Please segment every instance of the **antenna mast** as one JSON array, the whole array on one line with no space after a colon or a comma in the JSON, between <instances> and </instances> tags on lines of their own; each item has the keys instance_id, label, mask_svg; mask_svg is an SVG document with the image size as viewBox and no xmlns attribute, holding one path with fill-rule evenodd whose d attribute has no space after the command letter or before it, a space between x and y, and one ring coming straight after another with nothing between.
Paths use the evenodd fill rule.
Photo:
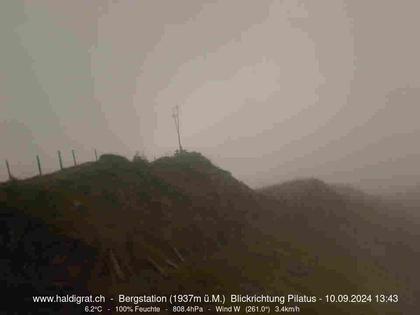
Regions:
<instances>
[{"instance_id":1,"label":"antenna mast","mask_svg":"<svg viewBox=\"0 0 420 315\"><path fill-rule=\"evenodd\" d=\"M179 152L182 152L183 150L181 142L180 131L179 113L179 107L178 105L174 107L173 110L172 116L174 120L177 133L179 146Z\"/></svg>"}]
</instances>

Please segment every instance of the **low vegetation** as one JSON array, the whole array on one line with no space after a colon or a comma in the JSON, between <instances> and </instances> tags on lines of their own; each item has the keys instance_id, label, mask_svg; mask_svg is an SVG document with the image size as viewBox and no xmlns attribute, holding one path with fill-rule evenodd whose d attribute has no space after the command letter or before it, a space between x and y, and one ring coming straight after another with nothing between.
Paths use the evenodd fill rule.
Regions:
<instances>
[{"instance_id":1,"label":"low vegetation","mask_svg":"<svg viewBox=\"0 0 420 315\"><path fill-rule=\"evenodd\" d=\"M415 223L389 217L382 205L374 200L349 196L340 189L317 180L302 180L256 190L251 189L198 153L181 151L177 154L150 162L137 155L132 161L116 155L103 155L98 161L84 164L48 175L0 184L0 201L2 256L1 292L8 292L10 304L2 306L6 310L23 297L28 308L34 307L30 300L32 295L78 292L87 292L114 296L119 293L134 294L207 293L246 294L302 294L323 296L330 293L397 293L405 300L396 305L367 304L361 305L322 304L303 306L308 314L340 314L357 313L380 314L412 314L417 307L415 296L420 296L418 276L413 276L419 256L418 246L420 238ZM51 306L43 313L57 313Z\"/></svg>"}]
</instances>

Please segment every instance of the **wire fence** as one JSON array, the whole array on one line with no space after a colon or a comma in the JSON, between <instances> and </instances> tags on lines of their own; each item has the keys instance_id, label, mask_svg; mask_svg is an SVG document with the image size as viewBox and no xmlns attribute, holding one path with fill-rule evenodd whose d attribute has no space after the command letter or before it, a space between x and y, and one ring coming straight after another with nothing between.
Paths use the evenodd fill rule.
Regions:
<instances>
[{"instance_id":1,"label":"wire fence","mask_svg":"<svg viewBox=\"0 0 420 315\"><path fill-rule=\"evenodd\" d=\"M47 160L49 160L48 167L44 168L40 155L36 155L33 159L37 163L33 172L29 173L28 165L26 165L26 171L23 176L19 176L19 179L26 178L37 176L42 176L42 175L65 169L67 167L73 167L79 165L79 160L77 155L77 151L73 149L71 152L71 162L66 165L63 160L63 155L61 150L57 150L57 161L58 169L51 167L51 158ZM16 180L18 179L14 172L14 167L9 159L5 159L4 162L6 173L4 178L0 178L0 182L5 181ZM92 159L88 160L84 159L82 163L94 161L98 161L98 152L95 148L92 151ZM16 165L18 170L21 166L19 163Z\"/></svg>"},{"instance_id":2,"label":"wire fence","mask_svg":"<svg viewBox=\"0 0 420 315\"><path fill-rule=\"evenodd\" d=\"M61 150L57 150L55 159L50 156L46 159L44 156L44 160L40 155L35 155L32 161L34 164L30 165L26 164L24 166L17 161L13 165L12 160L6 159L4 161L4 168L5 172L1 171L0 174L0 183L10 181L45 175L71 167L88 162L98 161L100 157L97 149L92 149L88 157L85 150L83 153L84 158L82 160L78 155L78 151L72 149L69 155L65 156ZM168 156L172 154L172 152L166 152L158 156L154 155L151 160L153 161L162 156ZM136 151L134 156L139 156L147 160L146 156ZM68 157L65 162L64 157ZM47 164L43 161L47 159ZM14 171L18 170L18 172Z\"/></svg>"}]
</instances>

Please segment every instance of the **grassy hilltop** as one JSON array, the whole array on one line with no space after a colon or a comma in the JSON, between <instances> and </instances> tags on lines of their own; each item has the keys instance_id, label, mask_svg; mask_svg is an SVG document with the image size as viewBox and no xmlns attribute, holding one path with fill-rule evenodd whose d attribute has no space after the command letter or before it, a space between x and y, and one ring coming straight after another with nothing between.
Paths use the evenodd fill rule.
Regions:
<instances>
[{"instance_id":1,"label":"grassy hilltop","mask_svg":"<svg viewBox=\"0 0 420 315\"><path fill-rule=\"evenodd\" d=\"M410 314L418 306L414 298L420 295L415 263L420 258L418 248L420 237L415 223L394 216L377 201L361 194L348 194L346 190L315 180L301 180L253 190L213 164L199 153L184 152L150 162L140 158L131 161L117 155L104 155L96 162L87 163L44 176L0 184L0 239L3 248L0 261L2 292L8 292L8 303L1 307L5 310L18 300L22 309L31 310L42 306L32 304L30 295L41 294L97 293L112 296L119 293L138 295L145 294L194 293L203 294L221 293L230 294L301 294L322 296L329 293L398 293L402 301L396 305L367 304L363 305L323 304L301 305L303 314ZM42 305L44 312L56 312L52 305Z\"/></svg>"}]
</instances>

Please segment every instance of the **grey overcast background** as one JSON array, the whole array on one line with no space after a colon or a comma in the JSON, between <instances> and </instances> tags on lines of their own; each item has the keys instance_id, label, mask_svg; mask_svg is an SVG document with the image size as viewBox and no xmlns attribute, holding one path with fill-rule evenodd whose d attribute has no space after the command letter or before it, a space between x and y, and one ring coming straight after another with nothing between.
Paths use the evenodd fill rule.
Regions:
<instances>
[{"instance_id":1,"label":"grey overcast background","mask_svg":"<svg viewBox=\"0 0 420 315\"><path fill-rule=\"evenodd\" d=\"M66 166L71 164L70 149L76 149L79 161L93 160L93 147L100 152L115 152L131 158L137 150L152 158L171 153L176 149L177 142L170 109L178 103L181 107L181 129L183 144L187 150L198 150L252 187L280 182L297 177L318 177L329 182L351 183L371 191L391 189L420 182L420 84L419 1L368 0L276 1L239 0L229 1L168 1L43 0L31 1L5 0L0 2L0 179L8 179L3 160L8 159L17 178L36 175L35 155L40 154L45 172L57 169L56 150L63 150Z\"/></svg>"}]
</instances>

